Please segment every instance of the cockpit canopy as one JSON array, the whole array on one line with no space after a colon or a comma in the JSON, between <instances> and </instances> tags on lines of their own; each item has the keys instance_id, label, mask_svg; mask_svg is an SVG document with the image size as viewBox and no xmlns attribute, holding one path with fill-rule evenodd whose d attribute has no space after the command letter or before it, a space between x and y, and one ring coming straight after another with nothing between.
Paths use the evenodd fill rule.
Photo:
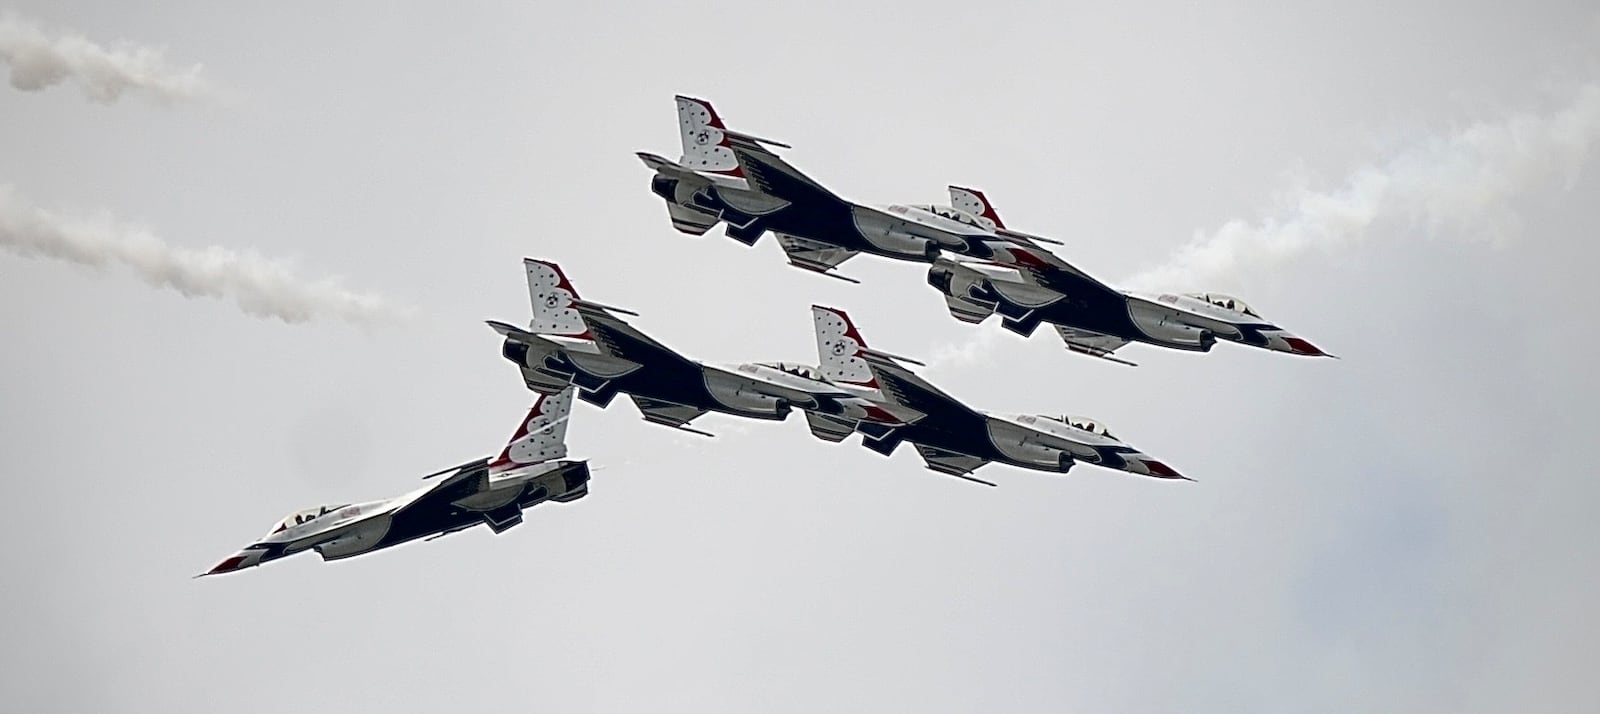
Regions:
<instances>
[{"instance_id":1,"label":"cockpit canopy","mask_svg":"<svg viewBox=\"0 0 1600 714\"><path fill-rule=\"evenodd\" d=\"M940 217L959 222L979 229L988 230L987 226L974 215L962 210L953 207L929 204L911 206L913 208L931 213Z\"/></svg>"},{"instance_id":2,"label":"cockpit canopy","mask_svg":"<svg viewBox=\"0 0 1600 714\"><path fill-rule=\"evenodd\" d=\"M1191 293L1189 297L1202 300L1214 305L1239 312L1259 319L1260 317L1255 311L1242 300L1228 295L1217 293Z\"/></svg>"},{"instance_id":3,"label":"cockpit canopy","mask_svg":"<svg viewBox=\"0 0 1600 714\"><path fill-rule=\"evenodd\" d=\"M813 366L798 363L782 362L772 362L768 363L760 363L764 366L797 376L816 381L825 381L819 369Z\"/></svg>"},{"instance_id":4,"label":"cockpit canopy","mask_svg":"<svg viewBox=\"0 0 1600 714\"><path fill-rule=\"evenodd\" d=\"M315 507L301 510L290 514L281 521L270 533L276 533L311 521L328 513L344 508L346 504Z\"/></svg>"},{"instance_id":5,"label":"cockpit canopy","mask_svg":"<svg viewBox=\"0 0 1600 714\"><path fill-rule=\"evenodd\" d=\"M1045 417L1094 434L1115 440L1117 439L1102 422L1091 418L1079 416L1064 415L1062 416L1049 416Z\"/></svg>"}]
</instances>

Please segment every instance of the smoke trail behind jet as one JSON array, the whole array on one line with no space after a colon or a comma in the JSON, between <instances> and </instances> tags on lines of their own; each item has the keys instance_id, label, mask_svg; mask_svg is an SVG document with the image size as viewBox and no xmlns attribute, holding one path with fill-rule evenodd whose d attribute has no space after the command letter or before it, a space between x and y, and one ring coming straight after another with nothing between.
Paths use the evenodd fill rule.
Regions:
<instances>
[{"instance_id":1,"label":"smoke trail behind jet","mask_svg":"<svg viewBox=\"0 0 1600 714\"><path fill-rule=\"evenodd\" d=\"M77 82L90 100L104 104L115 103L125 92L140 92L167 103L202 98L213 94L213 88L200 77L201 67L197 64L182 68L169 65L161 48L123 43L107 48L75 33L51 35L35 24L10 13L0 14L0 61L10 66L9 82L12 87L24 91L39 91L70 79Z\"/></svg>"},{"instance_id":2,"label":"smoke trail behind jet","mask_svg":"<svg viewBox=\"0 0 1600 714\"><path fill-rule=\"evenodd\" d=\"M1483 122L1415 144L1387 160L1352 173L1338 190L1317 191L1301 188L1283 194L1276 209L1255 222L1234 219L1210 234L1199 233L1164 264L1126 280L1125 287L1147 290L1221 288L1239 276L1269 270L1308 252L1337 249L1363 240L1377 221L1409 220L1421 236L1448 234L1495 241L1513 236L1516 222L1511 200L1541 188L1572 184L1600 136L1600 84L1585 84L1574 93L1570 104L1551 114L1520 113L1495 122Z\"/></svg>"},{"instance_id":3,"label":"smoke trail behind jet","mask_svg":"<svg viewBox=\"0 0 1600 714\"><path fill-rule=\"evenodd\" d=\"M0 249L26 257L50 258L98 268L113 264L127 267L148 285L174 290L185 296L230 299L249 315L297 324L327 317L360 324L371 324L397 318L402 312L381 297L346 290L332 280L308 281L296 276L287 262L265 258L252 251L240 251L214 246L196 250L172 246L146 231L118 224L107 218L93 219L61 215L33 206L17 196L10 186L0 185Z\"/></svg>"}]
</instances>

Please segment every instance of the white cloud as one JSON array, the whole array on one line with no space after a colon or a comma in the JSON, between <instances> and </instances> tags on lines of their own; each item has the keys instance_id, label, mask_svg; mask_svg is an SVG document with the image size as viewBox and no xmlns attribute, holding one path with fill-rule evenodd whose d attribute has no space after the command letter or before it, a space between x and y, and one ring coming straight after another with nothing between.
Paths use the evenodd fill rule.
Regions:
<instances>
[{"instance_id":1,"label":"white cloud","mask_svg":"<svg viewBox=\"0 0 1600 714\"><path fill-rule=\"evenodd\" d=\"M24 91L39 91L71 79L78 83L90 100L110 105L129 92L145 93L163 103L198 99L214 94L214 89L201 76L201 66L175 67L168 63L161 48L123 43L107 48L73 32L51 35L32 22L8 13L0 16L0 61L10 66L9 82L12 87Z\"/></svg>"},{"instance_id":2,"label":"white cloud","mask_svg":"<svg viewBox=\"0 0 1600 714\"><path fill-rule=\"evenodd\" d=\"M127 267L151 286L169 288L189 297L231 298L247 315L299 323L327 317L365 325L396 317L401 311L379 296L348 291L329 278L310 282L296 275L287 262L218 246L195 249L172 246L147 231L118 224L107 218L90 219L61 215L34 206L17 196L10 186L0 185L0 248L25 257L46 257L93 267L117 264Z\"/></svg>"},{"instance_id":3,"label":"white cloud","mask_svg":"<svg viewBox=\"0 0 1600 714\"><path fill-rule=\"evenodd\" d=\"M1521 112L1498 121L1477 123L1441 136L1428 137L1380 163L1357 170L1337 190L1313 190L1302 186L1281 194L1277 208L1255 222L1233 219L1211 233L1199 233L1165 262L1126 281L1126 287L1141 289L1178 289L1210 287L1299 258L1309 251L1338 249L1367 238L1374 224L1383 220L1410 220L1420 236L1450 235L1497 242L1514 237L1517 222L1510 201L1539 187L1572 184L1600 133L1600 85L1586 84L1576 91L1569 105L1549 115Z\"/></svg>"}]
</instances>

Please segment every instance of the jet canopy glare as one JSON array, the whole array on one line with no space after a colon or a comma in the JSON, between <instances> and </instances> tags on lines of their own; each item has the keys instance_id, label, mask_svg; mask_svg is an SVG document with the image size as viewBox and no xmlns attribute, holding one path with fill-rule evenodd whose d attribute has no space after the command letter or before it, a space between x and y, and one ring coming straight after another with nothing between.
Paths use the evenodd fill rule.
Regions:
<instances>
[{"instance_id":1,"label":"jet canopy glare","mask_svg":"<svg viewBox=\"0 0 1600 714\"><path fill-rule=\"evenodd\" d=\"M270 533L276 533L311 521L326 514L344 508L345 504L314 507L294 512L283 519Z\"/></svg>"},{"instance_id":2,"label":"jet canopy glare","mask_svg":"<svg viewBox=\"0 0 1600 714\"><path fill-rule=\"evenodd\" d=\"M1259 319L1260 317L1251 307L1242 300L1232 296L1216 293L1192 293L1187 296L1205 301L1214 305L1239 312Z\"/></svg>"}]
</instances>

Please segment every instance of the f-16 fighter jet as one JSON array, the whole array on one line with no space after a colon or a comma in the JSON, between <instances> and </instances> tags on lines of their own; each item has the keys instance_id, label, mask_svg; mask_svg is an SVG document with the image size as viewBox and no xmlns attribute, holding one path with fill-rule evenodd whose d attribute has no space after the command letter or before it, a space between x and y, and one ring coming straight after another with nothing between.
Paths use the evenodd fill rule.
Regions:
<instances>
[{"instance_id":1,"label":"f-16 fighter jet","mask_svg":"<svg viewBox=\"0 0 1600 714\"><path fill-rule=\"evenodd\" d=\"M873 423L901 423L910 413L894 407L887 408L850 391L816 378L814 371L781 363L716 366L693 361L647 336L617 316L637 314L580 299L575 289L556 263L525 259L533 317L527 329L491 320L488 324L505 337L502 355L519 366L528 388L545 394L576 385L583 400L605 408L618 393L627 394L636 404L645 420L702 435L711 436L686 424L711 411L756 419L785 420L792 407L832 418Z\"/></svg>"},{"instance_id":2,"label":"f-16 fighter jet","mask_svg":"<svg viewBox=\"0 0 1600 714\"><path fill-rule=\"evenodd\" d=\"M889 456L901 442L913 443L931 470L988 485L995 484L971 476L972 471L989 462L998 462L1031 469L1063 473L1078 461L1164 479L1187 479L1163 463L1119 441L1097 420L1078 417L1046 415L1003 415L978 411L933 386L901 364L915 361L870 349L856 328L843 310L812 306L822 375L832 382L868 389L889 405L924 414L905 425L858 423L855 428L863 434L862 446Z\"/></svg>"},{"instance_id":3,"label":"f-16 fighter jet","mask_svg":"<svg viewBox=\"0 0 1600 714\"><path fill-rule=\"evenodd\" d=\"M511 440L495 459L481 459L423 477L434 483L398 497L362 503L318 506L290 513L265 536L219 563L201 576L233 572L310 550L318 552L326 561L364 554L424 537L435 538L483 524L497 534L523 522L523 510L547 501L569 502L587 495L590 475L586 462L566 460L565 430L572 400L572 390L541 396L514 432Z\"/></svg>"},{"instance_id":4,"label":"f-16 fighter jet","mask_svg":"<svg viewBox=\"0 0 1600 714\"><path fill-rule=\"evenodd\" d=\"M721 221L729 237L752 246L767 230L775 233L791 265L857 283L831 271L860 252L898 259L929 262L946 252L986 259L992 257L999 246L1010 244L1035 245L1040 238L998 228L961 209L929 205L866 206L842 198L778 157L771 147L790 148L782 143L730 131L707 101L680 96L676 98L684 156L677 163L643 151L637 155L655 172L651 190L665 200L675 229L699 236Z\"/></svg>"},{"instance_id":5,"label":"f-16 fighter jet","mask_svg":"<svg viewBox=\"0 0 1600 714\"><path fill-rule=\"evenodd\" d=\"M939 259L929 268L927 283L944 293L951 314L964 322L977 323L998 312L1006 328L1028 337L1042 321L1053 324L1070 350L1124 364L1134 363L1111 356L1114 351L1133 341L1169 348L1208 352L1219 339L1296 355L1331 356L1307 341L1260 317L1249 305L1235 297L1214 293L1148 295L1118 290L1098 280L1036 245L1011 244L996 252L987 263ZM975 212L985 220L1000 226L998 215L980 191L951 186L951 203Z\"/></svg>"}]
</instances>

